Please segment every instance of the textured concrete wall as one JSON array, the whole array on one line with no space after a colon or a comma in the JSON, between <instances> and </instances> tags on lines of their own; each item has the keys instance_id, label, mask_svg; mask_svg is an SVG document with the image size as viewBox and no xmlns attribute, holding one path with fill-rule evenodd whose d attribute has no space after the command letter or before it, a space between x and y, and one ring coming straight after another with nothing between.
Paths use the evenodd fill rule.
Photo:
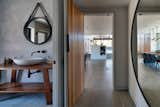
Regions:
<instances>
[{"instance_id":1,"label":"textured concrete wall","mask_svg":"<svg viewBox=\"0 0 160 107\"><path fill-rule=\"evenodd\" d=\"M42 1L43 4L47 11L49 15L50 19L53 19L53 1L51 0L0 0L0 61L1 63L6 55L6 57L10 57L12 58L18 56L30 56L30 55L32 51L45 49L48 50L48 56L53 57L53 35L52 38L48 42L42 45L35 45L26 40L25 36L24 38L23 29L24 25L28 19L32 12L38 1ZM23 74L23 78L22 81L41 81L42 75L40 74L35 74L31 79L27 79L27 73ZM7 74L3 73L3 78L8 81L10 77L9 73ZM51 23L53 23L53 20L51 20Z\"/></svg>"},{"instance_id":2,"label":"textured concrete wall","mask_svg":"<svg viewBox=\"0 0 160 107\"><path fill-rule=\"evenodd\" d=\"M63 104L63 81L64 83L63 76L63 56L64 50L63 46L64 38L63 40L64 35L63 30L64 32L63 26L64 28L63 17L63 8L64 4L63 3L64 0L0 0L0 60L2 60L4 56L14 57L15 56L29 56L30 54L33 50L46 49L48 50L48 55L52 57L55 61L56 59L56 64L53 65L52 75L53 87L53 102L54 102L53 106L56 107L64 107ZM23 28L25 23L33 10L35 6L38 1L41 1L46 9L50 17L52 26L52 39L44 45L40 45L40 46L32 44L25 39L23 32ZM42 76L43 75L39 74L34 75L31 79L27 79L27 75L23 74L22 78L24 79L21 81L43 81ZM7 74L3 73L3 77L5 81L10 79L9 74Z\"/></svg>"}]
</instances>

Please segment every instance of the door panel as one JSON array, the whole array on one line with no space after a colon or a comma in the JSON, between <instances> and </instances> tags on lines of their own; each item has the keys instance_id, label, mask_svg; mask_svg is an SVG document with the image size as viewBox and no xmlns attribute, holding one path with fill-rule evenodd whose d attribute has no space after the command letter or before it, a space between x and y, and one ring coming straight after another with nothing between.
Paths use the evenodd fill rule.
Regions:
<instances>
[{"instance_id":1,"label":"door panel","mask_svg":"<svg viewBox=\"0 0 160 107\"><path fill-rule=\"evenodd\" d=\"M84 88L84 33L83 35L84 31L84 16L83 14L74 3L73 0L68 0L68 20L68 26L69 44L69 50L67 58L68 60L68 99L69 107L74 107L74 105L82 93Z\"/></svg>"}]
</instances>

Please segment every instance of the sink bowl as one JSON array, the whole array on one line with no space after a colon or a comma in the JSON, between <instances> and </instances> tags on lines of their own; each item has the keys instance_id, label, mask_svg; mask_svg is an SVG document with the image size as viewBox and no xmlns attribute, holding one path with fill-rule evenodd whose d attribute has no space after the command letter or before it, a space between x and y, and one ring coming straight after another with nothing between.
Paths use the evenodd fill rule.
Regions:
<instances>
[{"instance_id":1,"label":"sink bowl","mask_svg":"<svg viewBox=\"0 0 160 107\"><path fill-rule=\"evenodd\" d=\"M13 61L15 64L20 65L26 66L27 65L33 65L41 63L46 62L46 58L36 57L32 58L14 58Z\"/></svg>"}]
</instances>

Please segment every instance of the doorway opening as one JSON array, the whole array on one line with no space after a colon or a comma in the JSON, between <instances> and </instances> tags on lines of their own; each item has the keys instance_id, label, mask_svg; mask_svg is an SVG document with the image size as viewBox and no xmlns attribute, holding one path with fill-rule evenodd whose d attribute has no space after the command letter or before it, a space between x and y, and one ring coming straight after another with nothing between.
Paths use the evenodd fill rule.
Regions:
<instances>
[{"instance_id":1,"label":"doorway opening","mask_svg":"<svg viewBox=\"0 0 160 107\"><path fill-rule=\"evenodd\" d=\"M67 82L67 84L65 88L67 93L65 95L67 96L66 100L68 107L125 107L129 107L133 105L132 101L129 96L127 91L119 92L119 90L127 89L127 66L125 62L127 60L127 46L124 44L127 43L127 12L122 9L122 14L119 10L115 9L114 13L94 13L94 10L90 11L84 10L78 7L72 0L68 0L67 5L67 36L66 42L67 58L67 75L65 75ZM123 14L123 10L124 11L126 14ZM126 58L121 58L125 56Z\"/></svg>"},{"instance_id":2,"label":"doorway opening","mask_svg":"<svg viewBox=\"0 0 160 107\"><path fill-rule=\"evenodd\" d=\"M84 48L85 62L84 85L84 91L82 95L76 103L75 107L88 107L93 105L93 104L97 106L112 106L112 100L113 80L113 32L113 20L114 16L112 12L107 14L88 14L84 16ZM98 103L93 103L96 102Z\"/></svg>"}]
</instances>

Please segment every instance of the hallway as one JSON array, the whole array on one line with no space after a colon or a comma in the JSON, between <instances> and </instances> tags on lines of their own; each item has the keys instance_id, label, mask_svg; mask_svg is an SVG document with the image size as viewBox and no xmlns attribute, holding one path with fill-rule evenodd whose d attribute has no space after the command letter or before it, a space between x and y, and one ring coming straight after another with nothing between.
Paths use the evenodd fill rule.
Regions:
<instances>
[{"instance_id":1,"label":"hallway","mask_svg":"<svg viewBox=\"0 0 160 107\"><path fill-rule=\"evenodd\" d=\"M108 59L107 61L101 60L88 60L87 62L85 76L85 89L84 93L81 97L77 103L75 107L134 107L134 105L132 101L127 92L128 91L114 91L113 93L112 78L112 60Z\"/></svg>"}]
</instances>

